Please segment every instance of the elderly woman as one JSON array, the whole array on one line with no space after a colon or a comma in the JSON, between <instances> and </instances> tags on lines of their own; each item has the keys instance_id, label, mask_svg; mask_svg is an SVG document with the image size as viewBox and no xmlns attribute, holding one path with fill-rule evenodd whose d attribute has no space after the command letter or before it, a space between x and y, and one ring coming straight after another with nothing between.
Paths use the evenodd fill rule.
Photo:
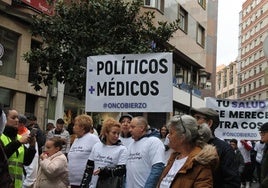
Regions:
<instances>
[{"instance_id":1,"label":"elderly woman","mask_svg":"<svg viewBox=\"0 0 268 188\"><path fill-rule=\"evenodd\" d=\"M198 126L196 120L192 116L186 115L180 116L174 116L170 121L168 125L169 129L169 147L173 149L175 152L171 154L170 158L167 165L163 171L160 179L158 183L158 187L163 188L174 187L201 188L199 187L209 188L213 188L213 182L212 175L213 167L216 167L218 162L218 157L217 152L214 146L204 144L198 130Z\"/></svg>"},{"instance_id":2,"label":"elderly woman","mask_svg":"<svg viewBox=\"0 0 268 188\"><path fill-rule=\"evenodd\" d=\"M68 154L68 158L69 178L71 188L76 188L80 187L80 185L87 162L89 156L91 152L93 147L96 143L100 141L98 137L90 132L93 130L93 121L91 117L91 116L84 114L82 115L78 115L75 119L74 124L73 131L77 136L72 145Z\"/></svg>"}]
</instances>

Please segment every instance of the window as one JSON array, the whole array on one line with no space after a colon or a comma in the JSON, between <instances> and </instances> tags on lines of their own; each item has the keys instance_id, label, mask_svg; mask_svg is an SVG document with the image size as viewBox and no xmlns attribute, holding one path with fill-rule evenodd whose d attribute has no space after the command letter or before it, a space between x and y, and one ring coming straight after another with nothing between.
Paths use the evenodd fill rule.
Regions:
<instances>
[{"instance_id":1,"label":"window","mask_svg":"<svg viewBox=\"0 0 268 188\"><path fill-rule=\"evenodd\" d=\"M221 88L221 83L218 83L218 90L222 89Z\"/></svg>"},{"instance_id":2,"label":"window","mask_svg":"<svg viewBox=\"0 0 268 188\"><path fill-rule=\"evenodd\" d=\"M1 57L2 64L0 67L0 75L3 75L8 77L15 78L16 74L17 53L18 42L19 38L19 34L16 33L12 31L6 29L2 27L0 27L0 43L3 47L4 48L4 52L2 58Z\"/></svg>"},{"instance_id":3,"label":"window","mask_svg":"<svg viewBox=\"0 0 268 188\"><path fill-rule=\"evenodd\" d=\"M259 72L262 72L262 65L259 65Z\"/></svg>"},{"instance_id":4,"label":"window","mask_svg":"<svg viewBox=\"0 0 268 188\"><path fill-rule=\"evenodd\" d=\"M13 94L12 90L7 89L3 88L0 87L0 104L4 105L2 106L7 106L7 107L11 106L11 99L13 98L14 92Z\"/></svg>"},{"instance_id":5,"label":"window","mask_svg":"<svg viewBox=\"0 0 268 188\"><path fill-rule=\"evenodd\" d=\"M159 3L159 7L160 11L164 12L165 2L165 0L159 0L160 2Z\"/></svg>"},{"instance_id":6,"label":"window","mask_svg":"<svg viewBox=\"0 0 268 188\"><path fill-rule=\"evenodd\" d=\"M180 5L179 7L179 13L178 17L179 21L179 25L180 29L186 33L187 33L187 28L188 18L188 14L185 9L183 9Z\"/></svg>"},{"instance_id":7,"label":"window","mask_svg":"<svg viewBox=\"0 0 268 188\"><path fill-rule=\"evenodd\" d=\"M229 90L229 96L235 95L234 94L234 89L230 89L232 90Z\"/></svg>"},{"instance_id":8,"label":"window","mask_svg":"<svg viewBox=\"0 0 268 188\"><path fill-rule=\"evenodd\" d=\"M145 0L144 4L150 6L151 6L151 0Z\"/></svg>"},{"instance_id":9,"label":"window","mask_svg":"<svg viewBox=\"0 0 268 188\"><path fill-rule=\"evenodd\" d=\"M206 0L198 0L199 5L204 9L206 9Z\"/></svg>"},{"instance_id":10,"label":"window","mask_svg":"<svg viewBox=\"0 0 268 188\"><path fill-rule=\"evenodd\" d=\"M144 5L156 8L163 12L164 12L164 10L165 0L145 0L144 3Z\"/></svg>"},{"instance_id":11,"label":"window","mask_svg":"<svg viewBox=\"0 0 268 188\"><path fill-rule=\"evenodd\" d=\"M233 84L233 76L230 76L230 84Z\"/></svg>"},{"instance_id":12,"label":"window","mask_svg":"<svg viewBox=\"0 0 268 188\"><path fill-rule=\"evenodd\" d=\"M259 79L259 86L262 86L262 79Z\"/></svg>"},{"instance_id":13,"label":"window","mask_svg":"<svg viewBox=\"0 0 268 188\"><path fill-rule=\"evenodd\" d=\"M37 72L39 67L35 64L29 64L29 71L28 78L28 82L33 83L37 75L36 76L36 72ZM34 50L41 47L41 43L38 42L34 40L32 40L31 43L31 50Z\"/></svg>"},{"instance_id":14,"label":"window","mask_svg":"<svg viewBox=\"0 0 268 188\"><path fill-rule=\"evenodd\" d=\"M227 80L225 78L224 82L224 86L222 87L227 87Z\"/></svg>"},{"instance_id":15,"label":"window","mask_svg":"<svg viewBox=\"0 0 268 188\"><path fill-rule=\"evenodd\" d=\"M205 46L205 30L199 23L197 26L197 43L203 47Z\"/></svg>"},{"instance_id":16,"label":"window","mask_svg":"<svg viewBox=\"0 0 268 188\"><path fill-rule=\"evenodd\" d=\"M241 94L242 94L241 88L239 86L237 93L238 91L238 95Z\"/></svg>"}]
</instances>

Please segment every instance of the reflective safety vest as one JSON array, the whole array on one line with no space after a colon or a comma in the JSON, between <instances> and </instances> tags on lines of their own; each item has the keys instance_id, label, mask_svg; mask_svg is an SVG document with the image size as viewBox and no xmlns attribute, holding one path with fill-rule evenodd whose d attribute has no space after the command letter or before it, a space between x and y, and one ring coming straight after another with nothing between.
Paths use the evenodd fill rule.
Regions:
<instances>
[{"instance_id":1,"label":"reflective safety vest","mask_svg":"<svg viewBox=\"0 0 268 188\"><path fill-rule=\"evenodd\" d=\"M16 152L15 152L8 158L9 172L15 181L14 184L15 188L22 188L23 170L23 164L25 151L24 149L24 145L21 145ZM2 141L4 146L5 146L11 142L11 139L5 135L3 133L0 137L1 141ZM18 140L22 137L19 135L17 135L17 140Z\"/></svg>"}]
</instances>

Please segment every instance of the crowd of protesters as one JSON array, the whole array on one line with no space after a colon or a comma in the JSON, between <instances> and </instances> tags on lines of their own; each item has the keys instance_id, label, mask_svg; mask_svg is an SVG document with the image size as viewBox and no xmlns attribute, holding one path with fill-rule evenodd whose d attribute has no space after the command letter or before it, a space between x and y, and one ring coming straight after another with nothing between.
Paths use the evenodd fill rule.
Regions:
<instances>
[{"instance_id":1,"label":"crowd of protesters","mask_svg":"<svg viewBox=\"0 0 268 188\"><path fill-rule=\"evenodd\" d=\"M129 114L124 114L117 120L111 117L104 120L98 134L93 125L93 121L91 116L84 114L75 117L71 126L65 128L65 121L61 118L57 119L56 124L48 123L45 131L41 130L34 115L27 116L21 115L14 109L0 109L0 188L13 188L44 188L48 187L73 188L100 188L104 187L115 188L144 188L193 187L238 188L242 187L249 188L254 181L258 182L261 188L268 187L268 153L266 145L268 141L268 123L263 124L260 129L261 140L254 142L246 140L239 140L235 138L225 141L215 136L215 130L219 124L219 116L216 110L209 108L192 109L190 115L175 115L164 125L158 130L150 126L143 116L134 117Z\"/></svg>"}]
</instances>

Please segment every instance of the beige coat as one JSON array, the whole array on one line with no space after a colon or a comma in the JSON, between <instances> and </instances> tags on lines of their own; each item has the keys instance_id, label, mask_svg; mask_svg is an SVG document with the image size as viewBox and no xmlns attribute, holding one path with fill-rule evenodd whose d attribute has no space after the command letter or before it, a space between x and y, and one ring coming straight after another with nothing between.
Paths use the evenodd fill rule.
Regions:
<instances>
[{"instance_id":1,"label":"beige coat","mask_svg":"<svg viewBox=\"0 0 268 188\"><path fill-rule=\"evenodd\" d=\"M67 188L69 183L68 180L68 175L67 160L65 155L60 151L46 159L40 161L40 165L36 181L34 185L34 188Z\"/></svg>"}]
</instances>

